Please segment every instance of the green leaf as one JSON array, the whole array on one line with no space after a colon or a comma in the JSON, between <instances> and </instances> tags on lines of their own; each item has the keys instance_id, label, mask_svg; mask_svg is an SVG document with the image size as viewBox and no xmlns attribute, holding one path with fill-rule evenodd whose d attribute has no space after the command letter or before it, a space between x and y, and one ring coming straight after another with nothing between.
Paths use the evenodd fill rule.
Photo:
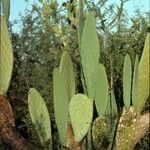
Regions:
<instances>
[{"instance_id":1,"label":"green leaf","mask_svg":"<svg viewBox=\"0 0 150 150\"><path fill-rule=\"evenodd\" d=\"M91 12L87 14L87 17L84 25L81 42L81 59L83 71L84 77L85 78L88 95L90 98L94 98L95 90L95 80L96 76L95 73L98 67L99 61L99 44L98 37L96 31L96 26L95 21L94 14L95 13Z\"/></svg>"},{"instance_id":2,"label":"green leaf","mask_svg":"<svg viewBox=\"0 0 150 150\"><path fill-rule=\"evenodd\" d=\"M80 142L84 137L87 133L90 127L92 121L93 115L93 103L86 95L82 94L77 94L71 99L69 107L69 113L71 121L73 128L74 133L75 141Z\"/></svg>"},{"instance_id":3,"label":"green leaf","mask_svg":"<svg viewBox=\"0 0 150 150\"><path fill-rule=\"evenodd\" d=\"M129 54L126 54L124 62L123 75L123 97L125 106L128 110L130 108L131 96L131 77L132 73L131 64L131 60Z\"/></svg>"},{"instance_id":4,"label":"green leaf","mask_svg":"<svg viewBox=\"0 0 150 150\"><path fill-rule=\"evenodd\" d=\"M149 62L150 60L149 59L150 53L149 55L150 47L149 49L150 43L149 44L150 38L150 33L148 33L146 38L144 47L142 55L139 66L138 83L138 92L137 101L136 101L134 106L136 107L139 113L140 113L145 104L146 101L149 96L149 92L150 88L149 90L150 76L150 71L149 67L150 69Z\"/></svg>"},{"instance_id":5,"label":"green leaf","mask_svg":"<svg viewBox=\"0 0 150 150\"><path fill-rule=\"evenodd\" d=\"M4 15L6 19L6 21L8 21L10 12L10 0L2 0L3 10Z\"/></svg>"},{"instance_id":6,"label":"green leaf","mask_svg":"<svg viewBox=\"0 0 150 150\"><path fill-rule=\"evenodd\" d=\"M67 87L70 94L69 95L70 100L75 94L75 77L73 68L73 64L70 56L68 52L65 51L62 56L61 59L60 66L59 70L60 68L60 71L63 75L67 83Z\"/></svg>"},{"instance_id":7,"label":"green leaf","mask_svg":"<svg viewBox=\"0 0 150 150\"><path fill-rule=\"evenodd\" d=\"M108 83L107 76L105 68L103 64L99 64L98 69L97 67L96 79L95 88L96 86L95 91L95 102L97 111L99 116L103 116L104 118L106 110L109 97L109 87Z\"/></svg>"},{"instance_id":8,"label":"green leaf","mask_svg":"<svg viewBox=\"0 0 150 150\"><path fill-rule=\"evenodd\" d=\"M0 25L1 23L0 37L1 35L0 44L0 95L5 95L8 89L10 82L12 74L13 66L13 54L12 47L9 35L8 30L5 19L2 15L0 19L1 21Z\"/></svg>"},{"instance_id":9,"label":"green leaf","mask_svg":"<svg viewBox=\"0 0 150 150\"><path fill-rule=\"evenodd\" d=\"M51 137L51 127L49 113L45 103L44 100L40 94L36 89L32 88L29 90L28 97L28 103L30 115L33 123L35 127L40 139L43 144L50 140L50 141L52 140Z\"/></svg>"},{"instance_id":10,"label":"green leaf","mask_svg":"<svg viewBox=\"0 0 150 150\"><path fill-rule=\"evenodd\" d=\"M134 103L135 104L137 100L137 96L138 84L138 79L139 65L139 59L138 55L136 55L134 69L133 77L132 88L132 103L134 107Z\"/></svg>"},{"instance_id":11,"label":"green leaf","mask_svg":"<svg viewBox=\"0 0 150 150\"><path fill-rule=\"evenodd\" d=\"M54 109L56 121L60 142L62 145L66 145L67 143L67 128L69 116L69 94L66 82L64 77L58 68L55 68L53 74L53 81L54 103Z\"/></svg>"}]
</instances>

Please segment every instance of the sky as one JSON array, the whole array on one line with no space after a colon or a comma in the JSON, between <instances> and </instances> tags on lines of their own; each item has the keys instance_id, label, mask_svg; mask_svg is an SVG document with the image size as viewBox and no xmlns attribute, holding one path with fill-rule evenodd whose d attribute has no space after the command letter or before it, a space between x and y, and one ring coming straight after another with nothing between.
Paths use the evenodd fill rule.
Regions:
<instances>
[{"instance_id":1,"label":"sky","mask_svg":"<svg viewBox=\"0 0 150 150\"><path fill-rule=\"evenodd\" d=\"M32 7L32 5L35 1L35 3L39 1L37 0L28 0L28 2L25 2L25 0L11 0L10 16L9 20L11 21L15 20L19 20L20 16L21 13L23 15L25 12L26 7L27 9L31 9ZM148 0L128 0L130 1L126 2L125 9L126 9L129 16L133 16L134 14L135 7L138 7L142 10L140 11L146 12L150 11L150 1ZM114 3L119 4L120 0L108 0L108 3ZM15 25L13 29L15 30L13 31L19 31L19 25ZM64 1L68 1L66 0L56 0L60 3Z\"/></svg>"}]
</instances>

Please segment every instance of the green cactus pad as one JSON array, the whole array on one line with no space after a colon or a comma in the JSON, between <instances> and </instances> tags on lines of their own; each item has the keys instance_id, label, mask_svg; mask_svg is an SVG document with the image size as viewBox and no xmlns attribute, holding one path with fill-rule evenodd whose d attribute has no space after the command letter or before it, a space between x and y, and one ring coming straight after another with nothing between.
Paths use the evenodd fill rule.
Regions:
<instances>
[{"instance_id":1,"label":"green cactus pad","mask_svg":"<svg viewBox=\"0 0 150 150\"><path fill-rule=\"evenodd\" d=\"M3 12L3 13L5 17L6 21L8 21L10 12L10 0L2 0Z\"/></svg>"},{"instance_id":2,"label":"green cactus pad","mask_svg":"<svg viewBox=\"0 0 150 150\"><path fill-rule=\"evenodd\" d=\"M79 3L79 9L77 14L78 20L78 37L79 51L81 47L81 40L83 28L84 23L83 19L84 15L83 12L84 4L84 0L80 0Z\"/></svg>"},{"instance_id":3,"label":"green cactus pad","mask_svg":"<svg viewBox=\"0 0 150 150\"><path fill-rule=\"evenodd\" d=\"M0 35L1 36L0 43L0 95L5 95L8 89L10 82L12 74L13 66L13 54L12 47L8 31L5 18L2 16L0 17L1 23L0 21L1 26Z\"/></svg>"},{"instance_id":4,"label":"green cactus pad","mask_svg":"<svg viewBox=\"0 0 150 150\"><path fill-rule=\"evenodd\" d=\"M69 95L70 99L75 95L75 77L73 67L72 61L70 56L68 52L64 51L66 52L63 52L63 54L61 58L60 66L59 70L60 68L60 71L63 75L67 83L69 93L71 94Z\"/></svg>"},{"instance_id":5,"label":"green cactus pad","mask_svg":"<svg viewBox=\"0 0 150 150\"><path fill-rule=\"evenodd\" d=\"M150 33L148 33L146 38L144 48L140 62L139 66L138 83L138 92L137 92L138 94L137 99L134 105L135 107L136 109L137 107L138 112L141 112L142 108L143 108L146 101L149 95L150 89L149 90L150 76L149 62L150 60L149 61L150 52L149 54L150 49L149 44L150 46Z\"/></svg>"},{"instance_id":6,"label":"green cactus pad","mask_svg":"<svg viewBox=\"0 0 150 150\"><path fill-rule=\"evenodd\" d=\"M130 108L131 98L131 78L132 74L131 61L129 54L126 54L124 62L123 75L123 96L124 102L126 109L129 109Z\"/></svg>"},{"instance_id":7,"label":"green cactus pad","mask_svg":"<svg viewBox=\"0 0 150 150\"><path fill-rule=\"evenodd\" d=\"M133 77L132 86L132 104L134 105L136 103L137 97L138 83L138 79L139 65L139 59L138 55L136 55L134 69Z\"/></svg>"},{"instance_id":8,"label":"green cactus pad","mask_svg":"<svg viewBox=\"0 0 150 150\"><path fill-rule=\"evenodd\" d=\"M113 90L110 90L110 97L107 104L107 114L111 114L113 116L117 116L118 115L117 106L115 95Z\"/></svg>"},{"instance_id":9,"label":"green cactus pad","mask_svg":"<svg viewBox=\"0 0 150 150\"><path fill-rule=\"evenodd\" d=\"M107 139L109 140L110 144L113 144L113 140L117 124L117 118L118 114L116 100L115 95L113 90L110 90L110 97L108 101L107 108L106 118L105 118L107 126Z\"/></svg>"},{"instance_id":10,"label":"green cactus pad","mask_svg":"<svg viewBox=\"0 0 150 150\"><path fill-rule=\"evenodd\" d=\"M54 109L56 122L58 130L59 138L60 142L62 145L66 145L67 143L67 128L69 116L69 94L66 82L64 77L58 68L55 68L53 74L53 84L54 100Z\"/></svg>"},{"instance_id":11,"label":"green cactus pad","mask_svg":"<svg viewBox=\"0 0 150 150\"><path fill-rule=\"evenodd\" d=\"M91 12L89 14L88 12L86 19L83 30L81 41L81 60L83 72L85 79L88 95L90 98L94 98L95 88L95 81L96 75L95 73L98 67L99 61L99 46L98 37L96 32L96 28L94 14L95 13Z\"/></svg>"},{"instance_id":12,"label":"green cactus pad","mask_svg":"<svg viewBox=\"0 0 150 150\"><path fill-rule=\"evenodd\" d=\"M106 111L108 101L109 97L109 87L108 83L107 76L105 68L103 64L99 64L98 69L97 67L96 81L95 85L96 89L95 90L95 102L97 111L99 116L104 116Z\"/></svg>"},{"instance_id":13,"label":"green cactus pad","mask_svg":"<svg viewBox=\"0 0 150 150\"><path fill-rule=\"evenodd\" d=\"M30 115L33 123L35 127L40 139L43 144L50 140L51 142L51 126L49 114L48 110L44 101L44 100L40 94L36 89L32 88L29 90L28 97L28 103Z\"/></svg>"},{"instance_id":14,"label":"green cactus pad","mask_svg":"<svg viewBox=\"0 0 150 150\"><path fill-rule=\"evenodd\" d=\"M90 127L87 134L86 139L87 137L86 141L87 139L87 150L93 150L93 146L92 137L92 131L91 127Z\"/></svg>"},{"instance_id":15,"label":"green cactus pad","mask_svg":"<svg viewBox=\"0 0 150 150\"><path fill-rule=\"evenodd\" d=\"M112 114L117 116L118 112L117 109L117 105L115 95L113 90L111 90L111 102L112 110Z\"/></svg>"},{"instance_id":16,"label":"green cactus pad","mask_svg":"<svg viewBox=\"0 0 150 150\"><path fill-rule=\"evenodd\" d=\"M93 115L93 103L86 95L82 94L77 94L71 99L69 107L69 112L71 121L73 128L75 140L76 142L80 142L84 137L87 133L90 127L92 121Z\"/></svg>"}]
</instances>

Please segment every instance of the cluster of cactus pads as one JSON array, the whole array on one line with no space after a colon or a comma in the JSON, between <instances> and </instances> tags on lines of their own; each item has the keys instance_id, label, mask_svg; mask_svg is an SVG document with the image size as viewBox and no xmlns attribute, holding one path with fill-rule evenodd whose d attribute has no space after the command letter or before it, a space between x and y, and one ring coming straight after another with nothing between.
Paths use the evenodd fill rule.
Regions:
<instances>
[{"instance_id":1,"label":"cluster of cactus pads","mask_svg":"<svg viewBox=\"0 0 150 150\"><path fill-rule=\"evenodd\" d=\"M124 108L121 117L118 116L116 101L113 89L110 89L104 64L99 63L99 42L96 30L95 20L93 12L87 13L82 32L80 35L80 46L81 70L82 83L84 88L84 93L77 93L73 65L71 58L68 52L64 51L62 55L59 67L54 69L53 76L53 95L55 118L58 131L60 146L72 149L92 149L92 147L99 150L102 149L109 149L128 150L133 148L140 138L142 138L149 128L146 126L150 125L143 121L148 114L141 115L142 109L149 95L149 42L150 34L147 35L142 56L139 63L138 55L136 56L134 68L134 72L132 74L131 60L128 54L125 56L123 72L123 88ZM49 143L49 149L52 149L52 140L51 123L49 113L45 103L39 92L35 88L30 88L28 96L28 105L31 118L42 144ZM13 58L10 40L9 38L5 19L1 15L1 37L2 35L0 54L0 95L5 97L10 82L13 65ZM110 114L116 118L110 123L105 117ZM95 105L98 116L95 120L93 117L93 113L95 110ZM1 110L3 109L0 104L0 116L3 115ZM143 133L140 132L142 126L143 129Z\"/></svg>"},{"instance_id":2,"label":"cluster of cactus pads","mask_svg":"<svg viewBox=\"0 0 150 150\"><path fill-rule=\"evenodd\" d=\"M132 74L132 69L130 56L128 54L125 56L123 74L123 97L125 106L122 115L117 124L117 106L113 90L109 88L106 71L104 65L99 62L99 44L96 29L95 21L93 11L87 14L82 34L80 51L83 82L82 83L86 94L76 93L75 82L75 77L71 58L68 52L64 51L61 58L60 66L54 69L53 76L53 88L54 106L55 116L59 137L60 145L68 147L72 149L82 148L83 143L85 149L92 146L85 145L85 140L92 141L91 144L97 149L111 149L114 136L116 131L115 148L120 149L129 149L134 141L131 139L135 136L136 128L139 129L140 113L149 95L149 57L149 35L148 33L140 63L137 55L136 57L134 67L134 71ZM29 91L29 108L31 116L41 140L41 142L51 141L50 120L48 116L48 112L43 100L39 94L34 88ZM116 120L110 125L115 126L111 129L107 128L109 124L107 123L106 118L107 113L111 113L112 116L116 116ZM94 104L96 108L99 117L93 121ZM44 131L45 138L42 136ZM104 142L108 143L110 144L104 144ZM41 131L39 128L40 125Z\"/></svg>"}]
</instances>

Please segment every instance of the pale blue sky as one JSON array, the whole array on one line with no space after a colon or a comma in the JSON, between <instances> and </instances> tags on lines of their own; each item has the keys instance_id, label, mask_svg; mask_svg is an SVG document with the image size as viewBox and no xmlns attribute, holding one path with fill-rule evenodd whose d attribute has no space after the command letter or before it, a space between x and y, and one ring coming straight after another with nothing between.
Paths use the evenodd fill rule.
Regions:
<instances>
[{"instance_id":1,"label":"pale blue sky","mask_svg":"<svg viewBox=\"0 0 150 150\"><path fill-rule=\"evenodd\" d=\"M10 19L9 17L10 21L13 21L15 19L19 20L20 16L19 17L20 12L22 14L24 14L26 8L27 8L31 9L34 2L38 2L38 0L28 0L28 2L25 2L25 0L11 0ZM126 2L125 8L127 11L127 12L130 16L134 15L135 6L136 7L138 7L142 10L140 11L146 12L150 11L150 1L148 0L128 0L130 1ZM119 4L120 0L108 0L109 3L114 3ZM14 26L14 30L18 30L16 31L20 30L16 28L20 28L18 26ZM66 0L56 0L59 2L68 1Z\"/></svg>"},{"instance_id":2,"label":"pale blue sky","mask_svg":"<svg viewBox=\"0 0 150 150\"><path fill-rule=\"evenodd\" d=\"M32 8L32 4L35 2L36 3L38 3L38 0L28 0L28 2L25 2L25 0L11 0L10 16L10 19L9 17L10 21L11 21L15 19L19 19L19 14L21 14L19 13L24 14L26 8L32 9L30 8ZM57 0L58 2L62 2L66 0Z\"/></svg>"}]
</instances>

